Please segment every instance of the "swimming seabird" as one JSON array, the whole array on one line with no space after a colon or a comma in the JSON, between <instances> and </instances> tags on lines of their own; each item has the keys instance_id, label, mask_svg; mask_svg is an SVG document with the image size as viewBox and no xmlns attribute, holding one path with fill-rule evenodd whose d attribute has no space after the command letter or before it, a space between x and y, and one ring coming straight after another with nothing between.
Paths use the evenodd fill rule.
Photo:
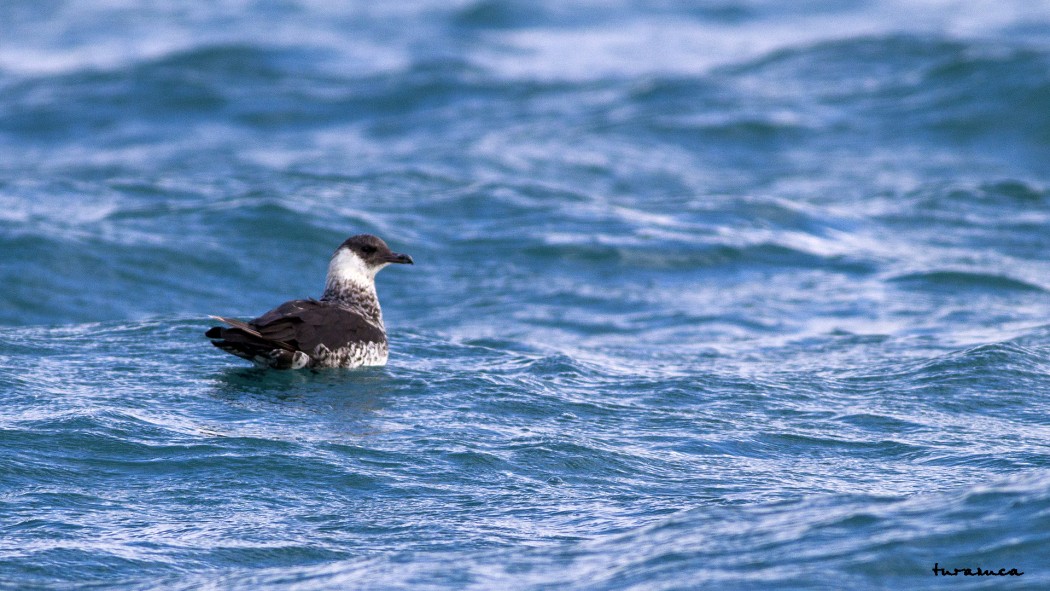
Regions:
<instances>
[{"instance_id":1,"label":"swimming seabird","mask_svg":"<svg viewBox=\"0 0 1050 591\"><path fill-rule=\"evenodd\" d=\"M374 235L363 234L350 237L338 247L329 264L324 292L320 300L310 299L289 301L255 319L247 322L216 316L211 317L228 325L212 327L205 334L216 347L264 367L289 369L339 367L348 368L386 364L388 356L387 338L374 281L377 272L391 263L414 264L411 256L392 252L384 241Z\"/></svg>"}]
</instances>

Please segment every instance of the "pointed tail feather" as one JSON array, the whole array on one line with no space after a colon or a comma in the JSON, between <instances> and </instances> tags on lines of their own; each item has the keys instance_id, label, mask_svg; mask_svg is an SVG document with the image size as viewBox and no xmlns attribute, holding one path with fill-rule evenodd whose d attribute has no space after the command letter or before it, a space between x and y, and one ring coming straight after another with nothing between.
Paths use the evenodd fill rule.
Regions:
<instances>
[{"instance_id":1,"label":"pointed tail feather","mask_svg":"<svg viewBox=\"0 0 1050 591\"><path fill-rule=\"evenodd\" d=\"M236 356L276 369L297 369L310 366L313 361L308 355L286 342L266 337L249 324L242 321L216 316L210 317L229 325L230 328L215 326L205 332L205 336L211 339L213 345Z\"/></svg>"},{"instance_id":2,"label":"pointed tail feather","mask_svg":"<svg viewBox=\"0 0 1050 591\"><path fill-rule=\"evenodd\" d=\"M240 336L242 337L234 340L238 342L253 341L261 341L252 344L261 344L268 345L272 348L279 348L293 353L298 349L286 342L269 338L263 335L246 322L213 315L208 316L229 325L234 328L227 329L220 327L213 327L206 332L205 336L212 339L229 339L234 336ZM250 339L245 339L244 336L254 337Z\"/></svg>"}]
</instances>

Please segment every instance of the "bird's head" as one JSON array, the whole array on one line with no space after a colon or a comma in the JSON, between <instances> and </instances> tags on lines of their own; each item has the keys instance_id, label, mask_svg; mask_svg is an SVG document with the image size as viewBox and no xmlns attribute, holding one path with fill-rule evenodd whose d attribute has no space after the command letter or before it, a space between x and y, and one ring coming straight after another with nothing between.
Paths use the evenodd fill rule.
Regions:
<instances>
[{"instance_id":1,"label":"bird's head","mask_svg":"<svg viewBox=\"0 0 1050 591\"><path fill-rule=\"evenodd\" d=\"M391 263L400 264L414 264L413 259L408 255L393 252L382 239L370 234L361 234L350 237L339 246L333 255L329 268L328 281L349 282L365 286L373 285L376 273Z\"/></svg>"}]
</instances>

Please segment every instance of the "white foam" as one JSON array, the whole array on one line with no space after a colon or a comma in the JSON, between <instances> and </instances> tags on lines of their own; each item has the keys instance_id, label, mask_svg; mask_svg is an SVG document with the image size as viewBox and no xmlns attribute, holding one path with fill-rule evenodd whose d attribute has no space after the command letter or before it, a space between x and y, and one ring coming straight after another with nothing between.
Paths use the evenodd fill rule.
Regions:
<instances>
[{"instance_id":1,"label":"white foam","mask_svg":"<svg viewBox=\"0 0 1050 591\"><path fill-rule=\"evenodd\" d=\"M830 41L886 34L937 33L950 37L981 37L1028 25L1050 23L1050 0L1026 1L900 0L877 3L862 9L838 13L780 15L728 24L709 21L643 15L625 23L593 25L589 28L539 28L493 33L488 36L490 47L482 50L476 61L479 65L507 78L553 80L594 80L612 77L703 74L716 67L743 63L778 50Z\"/></svg>"},{"instance_id":2,"label":"white foam","mask_svg":"<svg viewBox=\"0 0 1050 591\"><path fill-rule=\"evenodd\" d=\"M55 196L51 198L38 196L32 199L28 199L11 195L0 194L0 221L26 223L30 221L57 229L101 222L120 209L116 198L102 197L91 199L75 199L68 195Z\"/></svg>"},{"instance_id":3,"label":"white foam","mask_svg":"<svg viewBox=\"0 0 1050 591\"><path fill-rule=\"evenodd\" d=\"M240 0L222 0L185 6L179 3L144 5L140 2L96 0L90 3L70 3L46 19L28 20L10 25L3 30L4 39L0 46L0 70L23 75L57 75L83 70L111 70L204 47L239 46L287 48L319 48L328 50L336 57L318 65L322 68L354 73L372 73L407 66L410 62L407 46L411 38L393 39L383 32L395 27L386 22L405 15L388 11L334 10L320 2L287 18L252 18L253 3ZM355 14L370 20L354 19Z\"/></svg>"}]
</instances>

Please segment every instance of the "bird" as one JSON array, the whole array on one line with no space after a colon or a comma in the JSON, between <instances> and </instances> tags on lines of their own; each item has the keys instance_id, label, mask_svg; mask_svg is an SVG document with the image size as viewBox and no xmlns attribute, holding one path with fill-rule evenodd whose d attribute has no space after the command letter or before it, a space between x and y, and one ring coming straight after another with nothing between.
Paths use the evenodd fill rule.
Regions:
<instances>
[{"instance_id":1,"label":"bird","mask_svg":"<svg viewBox=\"0 0 1050 591\"><path fill-rule=\"evenodd\" d=\"M389 264L415 264L411 256L393 252L382 239L370 234L360 234L349 237L336 249L329 263L324 291L320 299L303 299L288 301L252 320L246 322L220 316L209 316L228 326L215 326L204 332L213 345L229 353L251 361L258 367L281 369L349 368L385 365L388 359L388 343L382 314L375 286L375 274Z\"/></svg>"}]
</instances>

